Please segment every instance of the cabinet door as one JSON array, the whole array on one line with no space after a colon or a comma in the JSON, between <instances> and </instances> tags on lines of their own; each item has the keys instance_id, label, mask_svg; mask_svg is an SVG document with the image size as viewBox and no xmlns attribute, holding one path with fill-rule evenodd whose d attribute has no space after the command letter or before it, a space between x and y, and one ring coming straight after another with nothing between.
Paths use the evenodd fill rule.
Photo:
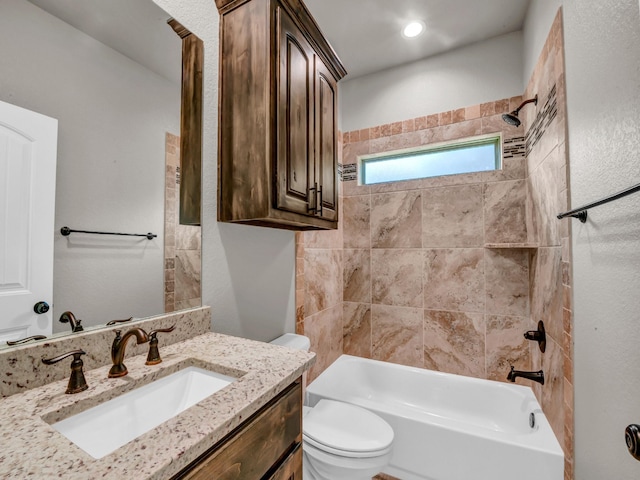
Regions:
<instances>
[{"instance_id":1,"label":"cabinet door","mask_svg":"<svg viewBox=\"0 0 640 480\"><path fill-rule=\"evenodd\" d=\"M337 82L320 58L316 56L314 73L315 85L315 155L318 183L318 215L328 220L336 221L338 205L337 154Z\"/></svg>"},{"instance_id":2,"label":"cabinet door","mask_svg":"<svg viewBox=\"0 0 640 480\"><path fill-rule=\"evenodd\" d=\"M277 186L277 208L307 215L314 215L316 200L315 174L313 166L314 105L313 100L313 50L301 32L283 9L277 5L276 10L276 28L278 44L277 106L276 110L277 120L276 164Z\"/></svg>"}]
</instances>

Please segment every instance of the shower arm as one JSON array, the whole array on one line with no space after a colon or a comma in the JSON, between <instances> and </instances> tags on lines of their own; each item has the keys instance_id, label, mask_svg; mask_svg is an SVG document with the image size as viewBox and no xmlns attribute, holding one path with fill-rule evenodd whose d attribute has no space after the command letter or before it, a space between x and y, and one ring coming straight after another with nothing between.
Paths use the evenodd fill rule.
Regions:
<instances>
[{"instance_id":1,"label":"shower arm","mask_svg":"<svg viewBox=\"0 0 640 480\"><path fill-rule=\"evenodd\" d=\"M535 97L524 101L511 113L517 116L519 112L526 104L531 103L533 102L536 106L537 104L538 98L537 94Z\"/></svg>"}]
</instances>

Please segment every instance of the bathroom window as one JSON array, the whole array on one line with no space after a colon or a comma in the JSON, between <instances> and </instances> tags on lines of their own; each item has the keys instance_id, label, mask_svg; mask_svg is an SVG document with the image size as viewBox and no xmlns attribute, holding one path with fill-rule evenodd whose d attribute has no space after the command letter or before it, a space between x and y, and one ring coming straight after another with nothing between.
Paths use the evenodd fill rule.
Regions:
<instances>
[{"instance_id":1,"label":"bathroom window","mask_svg":"<svg viewBox=\"0 0 640 480\"><path fill-rule=\"evenodd\" d=\"M497 170L501 169L501 135L486 135L455 141L429 145L415 148L364 156L360 156L360 183L365 185L457 174Z\"/></svg>"}]
</instances>

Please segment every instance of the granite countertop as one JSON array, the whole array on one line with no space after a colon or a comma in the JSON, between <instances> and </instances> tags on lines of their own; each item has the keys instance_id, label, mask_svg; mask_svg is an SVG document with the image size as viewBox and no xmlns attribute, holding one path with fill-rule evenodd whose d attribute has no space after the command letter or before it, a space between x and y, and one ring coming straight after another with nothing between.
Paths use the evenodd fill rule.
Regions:
<instances>
[{"instance_id":1,"label":"granite countertop","mask_svg":"<svg viewBox=\"0 0 640 480\"><path fill-rule=\"evenodd\" d=\"M57 478L85 480L89 478L112 479L128 478L161 480L170 478L230 432L301 375L314 361L314 354L250 340L213 333L208 333L173 345L161 346L162 363L155 366L145 366L146 354L124 360L130 372L126 377L107 379L108 365L84 373L90 389L78 394L65 395L67 380L59 381L2 399L0 403L0 420L3 441L0 450L0 479L52 479ZM94 459L49 425L138 387L191 365L238 377L236 381L192 407L101 459Z\"/></svg>"}]
</instances>

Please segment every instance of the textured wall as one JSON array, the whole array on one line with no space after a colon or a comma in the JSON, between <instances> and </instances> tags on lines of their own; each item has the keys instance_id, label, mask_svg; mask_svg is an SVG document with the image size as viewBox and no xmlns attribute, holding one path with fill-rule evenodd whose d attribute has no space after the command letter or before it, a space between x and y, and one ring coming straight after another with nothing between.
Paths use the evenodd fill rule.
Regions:
<instances>
[{"instance_id":1,"label":"textured wall","mask_svg":"<svg viewBox=\"0 0 640 480\"><path fill-rule=\"evenodd\" d=\"M293 232L257 227L217 223L217 167L219 30L219 16L215 3L210 0L153 0L204 41L203 159L202 232L202 303L211 306L213 329L218 332L260 340L270 340L286 332L295 331L295 244Z\"/></svg>"},{"instance_id":2,"label":"textured wall","mask_svg":"<svg viewBox=\"0 0 640 480\"><path fill-rule=\"evenodd\" d=\"M633 479L640 477L640 463L627 454L623 433L627 423L640 423L640 348L639 314L640 310L640 193L588 211L589 219L585 225L572 220L574 326L575 354L575 458L576 478L580 480ZM640 165L637 158L640 147L640 16L637 0L565 0L563 10L565 30L568 136L570 154L571 206L577 207L617 192L640 182Z\"/></svg>"}]
</instances>

